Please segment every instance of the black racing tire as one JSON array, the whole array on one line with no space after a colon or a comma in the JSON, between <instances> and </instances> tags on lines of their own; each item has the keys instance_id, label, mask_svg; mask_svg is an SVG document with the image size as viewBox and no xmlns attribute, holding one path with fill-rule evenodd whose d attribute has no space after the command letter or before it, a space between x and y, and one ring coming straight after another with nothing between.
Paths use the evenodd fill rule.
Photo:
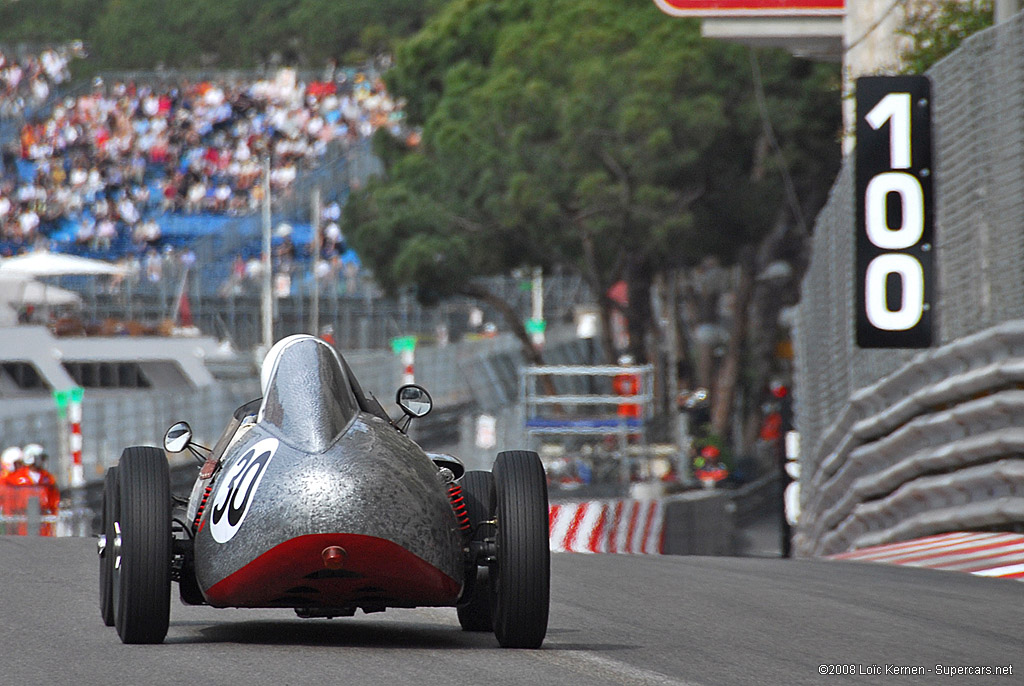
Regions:
<instances>
[{"instance_id":1,"label":"black racing tire","mask_svg":"<svg viewBox=\"0 0 1024 686\"><path fill-rule=\"evenodd\" d=\"M488 567L479 565L477 560L470 560L467 565L466 582L469 591L457 608L458 619L463 630L479 632L493 632L493 618ZM481 542L487 537L493 535L493 526L480 524L492 520L494 511L494 481L492 473L487 471L467 471L460 481L473 534L472 542Z\"/></svg>"},{"instance_id":2,"label":"black racing tire","mask_svg":"<svg viewBox=\"0 0 1024 686\"><path fill-rule=\"evenodd\" d=\"M494 467L497 560L491 580L494 618L494 631L500 646L508 648L540 648L546 635L550 600L550 562L548 496L545 473L538 455L531 451L506 451L498 454Z\"/></svg>"},{"instance_id":3,"label":"black racing tire","mask_svg":"<svg viewBox=\"0 0 1024 686\"><path fill-rule=\"evenodd\" d=\"M169 625L172 546L171 500L168 463L162 450L151 447L132 447L123 451L119 465L119 490L120 566L115 566L113 576L115 625L122 642L128 644L155 644L164 641Z\"/></svg>"},{"instance_id":4,"label":"black racing tire","mask_svg":"<svg viewBox=\"0 0 1024 686\"><path fill-rule=\"evenodd\" d=\"M103 491L100 534L105 537L105 545L99 560L99 594L101 615L105 625L109 627L115 624L114 615L112 581L115 556L114 550L115 532L113 524L117 519L117 502L119 485L117 479L118 468L114 466L108 469L105 475Z\"/></svg>"}]
</instances>

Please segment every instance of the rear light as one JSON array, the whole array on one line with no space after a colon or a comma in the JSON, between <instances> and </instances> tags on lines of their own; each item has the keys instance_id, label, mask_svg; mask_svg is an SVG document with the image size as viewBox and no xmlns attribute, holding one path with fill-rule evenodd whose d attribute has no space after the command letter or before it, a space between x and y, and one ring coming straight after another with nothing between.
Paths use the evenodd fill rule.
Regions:
<instances>
[{"instance_id":1,"label":"rear light","mask_svg":"<svg viewBox=\"0 0 1024 686\"><path fill-rule=\"evenodd\" d=\"M342 548L338 546L329 546L323 550L322 557L326 568L334 570L341 569L347 556L347 552Z\"/></svg>"}]
</instances>

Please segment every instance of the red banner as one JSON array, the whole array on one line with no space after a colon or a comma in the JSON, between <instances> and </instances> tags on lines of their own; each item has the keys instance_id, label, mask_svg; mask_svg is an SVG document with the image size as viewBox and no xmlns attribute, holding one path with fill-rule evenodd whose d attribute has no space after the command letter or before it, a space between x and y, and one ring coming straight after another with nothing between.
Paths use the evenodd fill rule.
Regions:
<instances>
[{"instance_id":1,"label":"red banner","mask_svg":"<svg viewBox=\"0 0 1024 686\"><path fill-rule=\"evenodd\" d=\"M845 6L845 0L654 0L655 4L665 13L675 16L826 16L843 15Z\"/></svg>"}]
</instances>

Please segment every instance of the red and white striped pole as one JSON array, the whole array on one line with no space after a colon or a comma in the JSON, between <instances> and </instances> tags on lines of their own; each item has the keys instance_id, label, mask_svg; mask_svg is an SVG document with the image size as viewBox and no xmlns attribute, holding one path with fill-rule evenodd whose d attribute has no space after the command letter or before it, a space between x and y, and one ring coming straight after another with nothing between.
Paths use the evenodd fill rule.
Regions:
<instances>
[{"instance_id":1,"label":"red and white striped pole","mask_svg":"<svg viewBox=\"0 0 1024 686\"><path fill-rule=\"evenodd\" d=\"M415 336L405 336L392 339L391 343L393 352L399 356L399 361L402 366L401 381L402 385L414 383L414 365L416 338Z\"/></svg>"},{"instance_id":2,"label":"red and white striped pole","mask_svg":"<svg viewBox=\"0 0 1024 686\"><path fill-rule=\"evenodd\" d=\"M414 348L410 348L402 351L400 359L403 366L402 379L402 385L415 383L414 366L414 359L415 357Z\"/></svg>"},{"instance_id":3,"label":"red and white striped pole","mask_svg":"<svg viewBox=\"0 0 1024 686\"><path fill-rule=\"evenodd\" d=\"M82 448L83 444L81 428L82 412L82 388L72 389L70 401L68 405L68 418L70 426L69 446L72 458L71 487L79 487L84 485L85 481L82 460Z\"/></svg>"}]
</instances>

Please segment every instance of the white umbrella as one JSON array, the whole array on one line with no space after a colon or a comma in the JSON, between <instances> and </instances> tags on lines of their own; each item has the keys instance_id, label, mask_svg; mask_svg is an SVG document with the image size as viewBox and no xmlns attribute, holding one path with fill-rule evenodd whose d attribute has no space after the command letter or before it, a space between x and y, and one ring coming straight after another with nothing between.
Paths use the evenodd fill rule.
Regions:
<instances>
[{"instance_id":1,"label":"white umbrella","mask_svg":"<svg viewBox=\"0 0 1024 686\"><path fill-rule=\"evenodd\" d=\"M76 305L81 304L81 297L75 292L36 281L25 275L19 274L0 272L0 302L55 306Z\"/></svg>"},{"instance_id":2,"label":"white umbrella","mask_svg":"<svg viewBox=\"0 0 1024 686\"><path fill-rule=\"evenodd\" d=\"M0 273L20 274L31 276L94 275L127 275L127 270L120 266L99 260L46 251L35 251L27 254L0 260Z\"/></svg>"}]
</instances>

